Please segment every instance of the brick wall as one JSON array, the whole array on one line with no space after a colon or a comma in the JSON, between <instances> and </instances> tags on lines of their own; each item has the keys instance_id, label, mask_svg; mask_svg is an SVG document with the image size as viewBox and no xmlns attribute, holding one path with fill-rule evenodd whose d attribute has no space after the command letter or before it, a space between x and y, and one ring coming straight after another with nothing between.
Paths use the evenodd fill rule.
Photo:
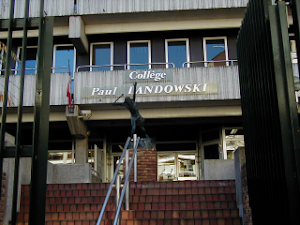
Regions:
<instances>
[{"instance_id":1,"label":"brick wall","mask_svg":"<svg viewBox=\"0 0 300 225\"><path fill-rule=\"evenodd\" d=\"M244 164L241 166L242 180L242 186L243 198L243 202L244 220L244 225L252 225L252 212L251 208L249 204L248 184L247 179L247 175L246 164Z\"/></svg>"},{"instance_id":2,"label":"brick wall","mask_svg":"<svg viewBox=\"0 0 300 225\"><path fill-rule=\"evenodd\" d=\"M138 149L137 152L137 180L138 182L143 181L156 181L157 179L157 153L156 149ZM133 172L134 168L132 166L132 170L130 176L130 181L133 181ZM132 154L132 150L128 150L130 151L130 157Z\"/></svg>"},{"instance_id":3,"label":"brick wall","mask_svg":"<svg viewBox=\"0 0 300 225\"><path fill-rule=\"evenodd\" d=\"M7 174L3 173L2 180L1 189L1 193L0 208L0 224L3 224L4 215L5 201L6 185L6 175Z\"/></svg>"}]
</instances>

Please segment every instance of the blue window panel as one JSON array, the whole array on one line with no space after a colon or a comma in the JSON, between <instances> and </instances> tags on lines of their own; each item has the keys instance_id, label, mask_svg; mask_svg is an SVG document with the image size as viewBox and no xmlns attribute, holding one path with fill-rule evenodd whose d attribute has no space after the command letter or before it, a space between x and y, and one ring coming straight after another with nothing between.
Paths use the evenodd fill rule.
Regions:
<instances>
[{"instance_id":1,"label":"blue window panel","mask_svg":"<svg viewBox=\"0 0 300 225\"><path fill-rule=\"evenodd\" d=\"M168 62L170 63L174 63L175 65L175 67L182 67L182 65L183 63L188 61L187 58L187 50L186 41L170 41L172 42L168 42ZM172 67L170 64L169 67Z\"/></svg>"},{"instance_id":2,"label":"blue window panel","mask_svg":"<svg viewBox=\"0 0 300 225\"><path fill-rule=\"evenodd\" d=\"M207 40L206 43L206 47L207 61L222 60L226 60L225 45L224 40L222 39L220 40Z\"/></svg>"},{"instance_id":3,"label":"blue window panel","mask_svg":"<svg viewBox=\"0 0 300 225\"><path fill-rule=\"evenodd\" d=\"M36 61L37 53L37 48L35 47L33 48L27 48L26 51L25 71L25 74L35 74L36 72L36 67L37 59ZM20 72L21 67L21 63L19 60L18 63L16 74L19 75L20 75L21 71ZM20 48L19 54L19 58L21 61L22 48Z\"/></svg>"},{"instance_id":4,"label":"blue window panel","mask_svg":"<svg viewBox=\"0 0 300 225\"><path fill-rule=\"evenodd\" d=\"M148 69L149 67L148 63L149 65L149 50L148 43L130 43L130 69ZM131 65L133 64L145 64L147 65Z\"/></svg>"},{"instance_id":5,"label":"blue window panel","mask_svg":"<svg viewBox=\"0 0 300 225\"><path fill-rule=\"evenodd\" d=\"M112 64L111 61L111 45L109 44L95 44L97 45L93 45L93 61L92 65L100 65L104 67L94 67L93 66L92 71L99 71L110 70L112 66L108 66Z\"/></svg>"},{"instance_id":6,"label":"blue window panel","mask_svg":"<svg viewBox=\"0 0 300 225\"><path fill-rule=\"evenodd\" d=\"M55 58L55 62L54 69L55 73L65 73L69 71L70 71L70 75L74 76L73 75L74 69L74 47L72 46L58 46L56 47ZM61 67L63 68L60 68Z\"/></svg>"}]
</instances>

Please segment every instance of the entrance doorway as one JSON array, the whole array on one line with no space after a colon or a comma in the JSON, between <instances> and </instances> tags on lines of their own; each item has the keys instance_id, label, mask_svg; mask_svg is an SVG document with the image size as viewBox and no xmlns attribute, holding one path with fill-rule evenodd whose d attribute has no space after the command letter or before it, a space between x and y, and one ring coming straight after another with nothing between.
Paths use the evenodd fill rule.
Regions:
<instances>
[{"instance_id":1,"label":"entrance doorway","mask_svg":"<svg viewBox=\"0 0 300 225\"><path fill-rule=\"evenodd\" d=\"M157 156L158 160L157 164L158 168L157 173L159 182L160 181L166 181L187 180L197 180L197 172L196 168L198 167L196 157L197 159L197 155L196 151L192 152L188 152L182 151L180 152L158 152Z\"/></svg>"}]
</instances>

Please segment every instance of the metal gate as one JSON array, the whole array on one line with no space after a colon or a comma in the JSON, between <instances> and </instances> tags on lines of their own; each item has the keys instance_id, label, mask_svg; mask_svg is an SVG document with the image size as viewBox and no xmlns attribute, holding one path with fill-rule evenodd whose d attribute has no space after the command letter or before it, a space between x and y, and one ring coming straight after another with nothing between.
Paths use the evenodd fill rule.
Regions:
<instances>
[{"instance_id":1,"label":"metal gate","mask_svg":"<svg viewBox=\"0 0 300 225\"><path fill-rule=\"evenodd\" d=\"M8 20L1 20L0 29L7 31L8 35L6 47L5 81L1 123L0 144L0 184L2 180L3 158L15 158L13 199L12 210L12 217L11 224L16 225L16 215L19 169L19 161L20 157L31 157L32 161L31 174L30 197L29 225L40 225L45 223L46 184L47 174L47 163L49 124L49 116L50 108L49 101L50 79L52 59L53 37L53 17L44 17L44 0L40 0L40 18L36 19L28 19L29 9L29 0L26 0L25 5L24 18L15 20L14 16L15 0L10 0L10 16ZM22 146L21 139L23 99L23 95L27 38L27 30L30 28L39 28L36 84L33 131L33 135L32 146ZM22 47L20 85L18 112L18 118L16 140L16 146L10 147L5 147L6 118L7 114L7 103L9 87L9 79L11 72L10 68L12 57L12 31L23 29L23 38ZM20 2L15 3L20 5Z\"/></svg>"},{"instance_id":2,"label":"metal gate","mask_svg":"<svg viewBox=\"0 0 300 225\"><path fill-rule=\"evenodd\" d=\"M252 209L253 224L300 224L300 219L299 215L300 209L300 141L299 124L293 79L286 7L286 1L262 0L250 0L238 37L237 43L239 66L242 107L244 130L250 205ZM299 6L299 0L294 0L292 7ZM299 32L299 26L294 23L295 33ZM300 11L296 10L293 15L295 19Z\"/></svg>"}]
</instances>

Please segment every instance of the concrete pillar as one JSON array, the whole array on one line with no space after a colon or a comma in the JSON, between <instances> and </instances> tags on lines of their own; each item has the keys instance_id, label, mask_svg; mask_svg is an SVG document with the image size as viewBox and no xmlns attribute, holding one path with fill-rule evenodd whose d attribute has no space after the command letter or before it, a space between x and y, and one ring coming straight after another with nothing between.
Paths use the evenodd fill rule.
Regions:
<instances>
[{"instance_id":1,"label":"concrete pillar","mask_svg":"<svg viewBox=\"0 0 300 225\"><path fill-rule=\"evenodd\" d=\"M76 139L75 142L75 163L87 163L88 161L88 139L87 137L83 139Z\"/></svg>"},{"instance_id":2,"label":"concrete pillar","mask_svg":"<svg viewBox=\"0 0 300 225\"><path fill-rule=\"evenodd\" d=\"M76 48L79 54L84 54L88 53L88 40L85 34L85 25L81 17L82 16L70 16L69 19L69 37L72 42Z\"/></svg>"},{"instance_id":3,"label":"concrete pillar","mask_svg":"<svg viewBox=\"0 0 300 225\"><path fill-rule=\"evenodd\" d=\"M67 121L70 131L70 132L75 138L75 163L87 163L88 161L88 130L86 125L82 119L81 111L78 105L75 105L71 107L71 108L67 106L66 109L66 115Z\"/></svg>"}]
</instances>

